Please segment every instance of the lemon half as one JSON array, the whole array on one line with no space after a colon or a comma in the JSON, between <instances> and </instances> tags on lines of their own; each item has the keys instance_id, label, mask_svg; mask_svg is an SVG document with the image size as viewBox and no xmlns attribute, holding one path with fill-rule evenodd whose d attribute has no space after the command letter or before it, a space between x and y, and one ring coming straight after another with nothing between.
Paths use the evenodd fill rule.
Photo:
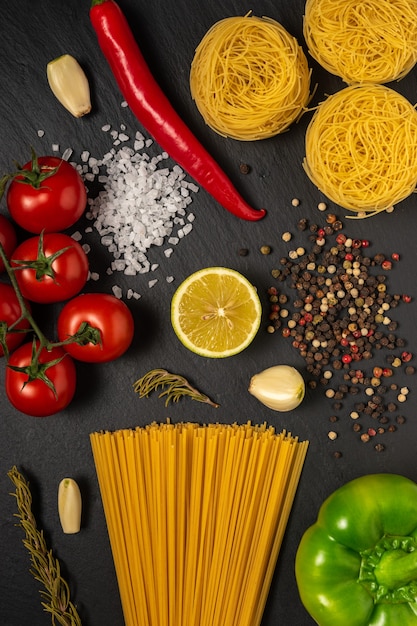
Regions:
<instances>
[{"instance_id":1,"label":"lemon half","mask_svg":"<svg viewBox=\"0 0 417 626\"><path fill-rule=\"evenodd\" d=\"M171 320L173 328L181 343L191 351L205 357L222 358L234 355L245 349L253 340L260 326L262 307L255 287L240 273L232 269L221 267L208 267L195 272L183 281L174 294L171 305Z\"/></svg>"}]
</instances>

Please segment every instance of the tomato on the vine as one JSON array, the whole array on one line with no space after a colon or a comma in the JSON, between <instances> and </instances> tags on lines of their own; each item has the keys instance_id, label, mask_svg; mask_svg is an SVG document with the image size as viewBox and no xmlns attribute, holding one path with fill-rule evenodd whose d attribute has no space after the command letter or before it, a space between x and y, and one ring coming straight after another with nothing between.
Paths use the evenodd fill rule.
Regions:
<instances>
[{"instance_id":1,"label":"tomato on the vine","mask_svg":"<svg viewBox=\"0 0 417 626\"><path fill-rule=\"evenodd\" d=\"M101 293L89 293L77 296L65 304L58 317L57 326L58 337L60 342L66 341L69 337L75 335L88 324L87 334L81 343L71 342L63 347L76 359L87 362L107 362L119 358L129 347L134 337L134 321L131 311L124 302L112 295Z\"/></svg>"},{"instance_id":2,"label":"tomato on the vine","mask_svg":"<svg viewBox=\"0 0 417 626\"><path fill-rule=\"evenodd\" d=\"M71 237L62 233L47 233L24 240L15 250L11 262L18 284L23 296L34 302L41 303L51 303L67 300L76 295L81 291L87 281L89 266L87 256L80 244Z\"/></svg>"},{"instance_id":3,"label":"tomato on the vine","mask_svg":"<svg viewBox=\"0 0 417 626\"><path fill-rule=\"evenodd\" d=\"M29 322L26 318L22 318L13 328L15 332L7 331L8 328L14 324L21 318L22 310L15 292L12 286L8 284L0 282L0 336L2 340L5 340L8 352L12 352L15 349L22 343L26 336L25 332L19 331L29 330L30 326ZM0 340L0 356L4 356L4 350ZM30 310L30 304L25 301L26 307Z\"/></svg>"},{"instance_id":4,"label":"tomato on the vine","mask_svg":"<svg viewBox=\"0 0 417 626\"><path fill-rule=\"evenodd\" d=\"M2 214L0 214L0 243L3 248L6 258L9 259L15 248L17 244L17 236L16 231L12 223ZM0 256L0 273L5 270L4 262Z\"/></svg>"},{"instance_id":5,"label":"tomato on the vine","mask_svg":"<svg viewBox=\"0 0 417 626\"><path fill-rule=\"evenodd\" d=\"M54 347L50 350L42 349L37 362L33 363L33 354L34 348L32 343L25 343L12 353L8 362L6 369L5 383L7 396L12 405L20 412L36 417L46 417L59 412L69 405L74 396L76 388L76 368L71 356L58 346Z\"/></svg>"},{"instance_id":6,"label":"tomato on the vine","mask_svg":"<svg viewBox=\"0 0 417 626\"><path fill-rule=\"evenodd\" d=\"M82 215L85 209L87 201L87 192L83 181L77 170L68 162L58 157L52 156L39 157L32 153L32 160L17 169L15 173L7 175L11 181L7 191L6 202L11 216L17 224L26 230L33 233L62 231L72 226Z\"/></svg>"}]
</instances>

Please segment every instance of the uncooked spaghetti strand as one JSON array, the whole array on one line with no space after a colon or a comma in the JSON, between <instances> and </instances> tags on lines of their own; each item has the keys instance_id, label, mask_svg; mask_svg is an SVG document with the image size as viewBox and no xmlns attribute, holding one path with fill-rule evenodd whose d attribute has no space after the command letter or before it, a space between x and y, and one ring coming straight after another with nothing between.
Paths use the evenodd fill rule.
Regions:
<instances>
[{"instance_id":1,"label":"uncooked spaghetti strand","mask_svg":"<svg viewBox=\"0 0 417 626\"><path fill-rule=\"evenodd\" d=\"M288 487L284 511L280 518L279 525L276 531L273 547L270 552L269 563L263 579L263 583L251 624L253 626L260 626L261 622L276 565L283 540L285 531L290 515L303 468L309 445L307 441L299 442L297 438L293 438L288 435L293 450L291 467L289 471L288 480Z\"/></svg>"}]
</instances>

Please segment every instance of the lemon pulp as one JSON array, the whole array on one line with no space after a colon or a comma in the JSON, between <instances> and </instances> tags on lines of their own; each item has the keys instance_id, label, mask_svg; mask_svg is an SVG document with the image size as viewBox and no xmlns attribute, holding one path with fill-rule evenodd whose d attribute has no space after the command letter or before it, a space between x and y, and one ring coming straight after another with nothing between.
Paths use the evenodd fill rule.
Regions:
<instances>
[{"instance_id":1,"label":"lemon pulp","mask_svg":"<svg viewBox=\"0 0 417 626\"><path fill-rule=\"evenodd\" d=\"M241 274L235 270L221 267L212 267L199 270L185 279L174 294L171 305L171 319L174 330L180 341L190 350L202 356L217 358L231 356L240 352L252 342L259 328L262 310L260 301L255 287Z\"/></svg>"}]
</instances>

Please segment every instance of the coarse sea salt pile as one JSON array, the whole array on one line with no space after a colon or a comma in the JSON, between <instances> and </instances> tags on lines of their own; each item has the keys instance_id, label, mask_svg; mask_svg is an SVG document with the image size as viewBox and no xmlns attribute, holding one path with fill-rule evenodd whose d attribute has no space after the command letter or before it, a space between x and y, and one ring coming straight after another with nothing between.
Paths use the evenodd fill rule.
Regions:
<instances>
[{"instance_id":1,"label":"coarse sea salt pile","mask_svg":"<svg viewBox=\"0 0 417 626\"><path fill-rule=\"evenodd\" d=\"M151 146L156 147L152 139L147 139L138 131L132 140L127 133L125 124L117 130L106 124L101 129L111 137L112 147L102 158L95 158L86 149L80 156L80 162L71 161L83 178L88 188L91 183L99 182L102 188L94 198L89 192L86 218L92 222L92 228L86 229L86 233L94 228L100 236L101 242L113 256L106 274L121 272L127 277L156 271L160 263L151 262L148 257L148 250L154 246L162 248L165 258L171 257L175 245L192 231L195 215L188 210L192 200L192 194L198 192L198 186L186 180L184 171L177 165L170 166L168 153L164 152L153 156L149 154ZM121 287L115 284L112 291L119 297L124 296ZM66 149L61 157L69 161L72 156L72 149ZM129 287L127 297L141 297L138 292ZM159 280L153 277L147 284L148 288L153 287ZM77 231L72 236L81 242L83 235ZM90 279L98 280L100 275L91 271ZM174 276L166 276L166 282L173 282ZM53 150L59 151L59 144L53 144ZM89 244L83 244L84 249L89 252Z\"/></svg>"}]
</instances>

